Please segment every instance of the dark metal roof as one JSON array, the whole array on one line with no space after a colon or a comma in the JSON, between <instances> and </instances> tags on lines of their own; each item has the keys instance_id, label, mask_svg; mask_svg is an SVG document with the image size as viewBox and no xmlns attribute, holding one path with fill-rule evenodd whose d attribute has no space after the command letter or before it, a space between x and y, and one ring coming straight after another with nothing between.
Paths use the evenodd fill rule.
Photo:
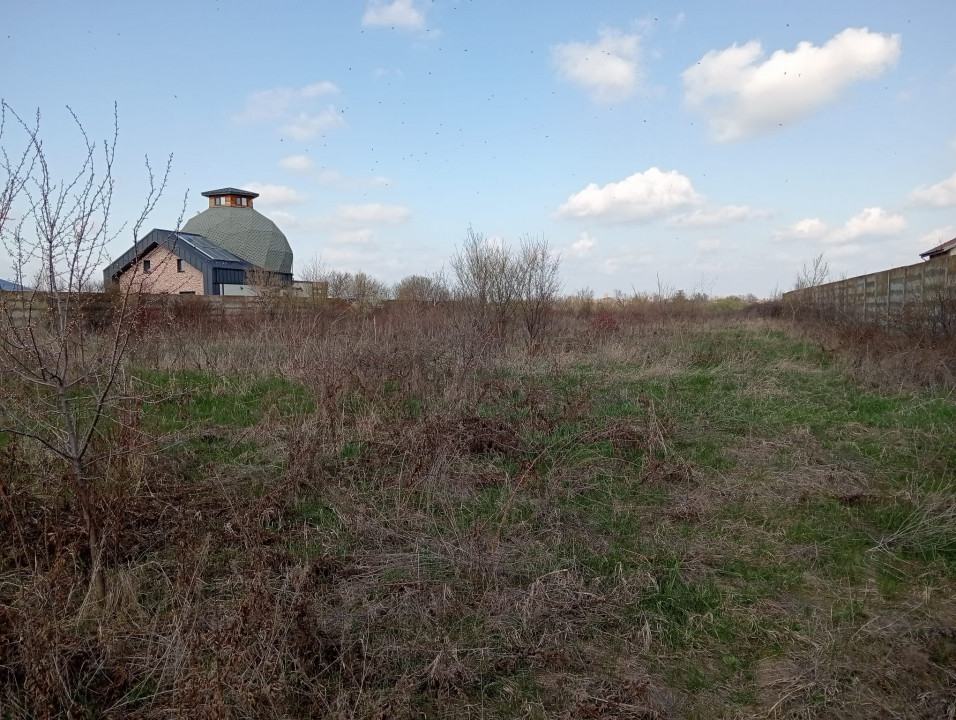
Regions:
<instances>
[{"instance_id":1,"label":"dark metal roof","mask_svg":"<svg viewBox=\"0 0 956 720\"><path fill-rule=\"evenodd\" d=\"M920 257L929 258L939 255L945 254L949 250L956 248L956 237L920 254Z\"/></svg>"},{"instance_id":2,"label":"dark metal roof","mask_svg":"<svg viewBox=\"0 0 956 720\"><path fill-rule=\"evenodd\" d=\"M175 232L170 234L170 237L174 242L185 243L192 246L195 250L211 260L218 261L226 261L244 263L242 259L214 243L207 238L198 234L182 232Z\"/></svg>"},{"instance_id":3,"label":"dark metal roof","mask_svg":"<svg viewBox=\"0 0 956 720\"><path fill-rule=\"evenodd\" d=\"M258 193L230 187L202 192L201 195L205 197L211 197L227 195L233 195L252 198L260 197Z\"/></svg>"},{"instance_id":4,"label":"dark metal roof","mask_svg":"<svg viewBox=\"0 0 956 720\"><path fill-rule=\"evenodd\" d=\"M0 290L9 291L22 291L30 289L26 288L16 283L0 279Z\"/></svg>"},{"instance_id":5,"label":"dark metal roof","mask_svg":"<svg viewBox=\"0 0 956 720\"><path fill-rule=\"evenodd\" d=\"M104 269L104 281L106 285L114 282L144 256L158 246L162 245L189 264L203 272L204 294L219 294L216 277L221 270L237 270L236 276L245 276L245 271L251 269L252 265L227 250L216 245L207 238L197 234L158 229L154 229Z\"/></svg>"}]
</instances>

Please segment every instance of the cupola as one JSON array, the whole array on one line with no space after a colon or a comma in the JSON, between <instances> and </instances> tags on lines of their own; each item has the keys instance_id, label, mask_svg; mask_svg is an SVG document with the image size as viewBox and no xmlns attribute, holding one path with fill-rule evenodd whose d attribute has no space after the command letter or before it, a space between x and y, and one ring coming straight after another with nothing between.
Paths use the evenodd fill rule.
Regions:
<instances>
[{"instance_id":1,"label":"cupola","mask_svg":"<svg viewBox=\"0 0 956 720\"><path fill-rule=\"evenodd\" d=\"M259 196L257 193L230 187L202 192L202 196L209 198L209 207L228 207L249 208L253 208L253 200Z\"/></svg>"}]
</instances>

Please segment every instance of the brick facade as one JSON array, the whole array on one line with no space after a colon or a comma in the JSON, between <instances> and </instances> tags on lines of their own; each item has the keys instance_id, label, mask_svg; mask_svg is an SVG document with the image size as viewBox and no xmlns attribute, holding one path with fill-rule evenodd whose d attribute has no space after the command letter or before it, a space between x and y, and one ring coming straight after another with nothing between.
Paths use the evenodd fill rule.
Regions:
<instances>
[{"instance_id":1,"label":"brick facade","mask_svg":"<svg viewBox=\"0 0 956 720\"><path fill-rule=\"evenodd\" d=\"M198 295L204 294L203 285L203 276L200 270L179 259L165 247L158 246L139 260L135 271L131 268L120 277L121 287L125 290L133 284L132 291L156 294L177 294L190 293ZM144 261L149 263L149 271L144 272Z\"/></svg>"}]
</instances>

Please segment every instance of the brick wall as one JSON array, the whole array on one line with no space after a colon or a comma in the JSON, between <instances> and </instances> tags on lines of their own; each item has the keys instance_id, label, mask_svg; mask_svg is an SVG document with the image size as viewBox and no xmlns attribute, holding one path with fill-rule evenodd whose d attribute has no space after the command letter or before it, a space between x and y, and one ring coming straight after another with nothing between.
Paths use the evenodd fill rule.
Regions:
<instances>
[{"instance_id":1,"label":"brick wall","mask_svg":"<svg viewBox=\"0 0 956 720\"><path fill-rule=\"evenodd\" d=\"M126 290L133 283L133 291L156 294L172 294L193 293L197 295L204 294L202 272L184 261L181 262L182 272L178 270L176 255L164 247L159 246L139 260L135 273L130 269L120 277L121 289ZM143 261L149 261L150 267L149 273L143 271Z\"/></svg>"}]
</instances>

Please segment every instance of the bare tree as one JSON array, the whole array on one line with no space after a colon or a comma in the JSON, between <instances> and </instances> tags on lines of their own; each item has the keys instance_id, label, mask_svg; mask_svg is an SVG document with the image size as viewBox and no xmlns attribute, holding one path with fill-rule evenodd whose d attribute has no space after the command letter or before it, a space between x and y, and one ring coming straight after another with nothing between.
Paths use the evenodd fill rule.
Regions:
<instances>
[{"instance_id":1,"label":"bare tree","mask_svg":"<svg viewBox=\"0 0 956 720\"><path fill-rule=\"evenodd\" d=\"M413 275L403 278L395 287L393 291L394 298L399 302L410 303L435 304L446 301L450 298L450 292L445 279L441 274L437 273L430 277L422 275Z\"/></svg>"},{"instance_id":2,"label":"bare tree","mask_svg":"<svg viewBox=\"0 0 956 720\"><path fill-rule=\"evenodd\" d=\"M521 241L516 262L516 270L514 274L517 282L518 313L529 348L534 348L553 321L556 301L563 285L560 275L560 254L555 253L544 238L525 236Z\"/></svg>"},{"instance_id":3,"label":"bare tree","mask_svg":"<svg viewBox=\"0 0 956 720\"><path fill-rule=\"evenodd\" d=\"M317 263L309 280L315 282L327 282L327 292L329 297L350 301L355 309L359 311L365 311L379 306L391 297L391 289L384 283L362 271L354 273L329 269L322 265Z\"/></svg>"},{"instance_id":4,"label":"bare tree","mask_svg":"<svg viewBox=\"0 0 956 720\"><path fill-rule=\"evenodd\" d=\"M56 177L40 135L40 112L28 123L4 101L0 101L0 172L4 173L0 201L0 241L14 264L17 282L34 272L44 292L0 293L0 431L34 441L65 466L63 491L77 503L87 531L91 556L90 592L97 599L105 594L100 486L94 467L94 439L107 433L109 411L122 399L124 362L133 339L135 305L131 282L113 297L113 304L97 324L87 322L92 296L82 291L92 286L100 266L107 260L106 248L127 226L113 227L111 212L115 185L113 170L118 136L118 123L115 106L112 137L99 144L91 141L72 110L83 153L77 171L62 178ZM141 212L132 224L133 241L164 191L172 157L158 179L146 161L149 188ZM14 133L22 144L20 152L12 154L7 149Z\"/></svg>"},{"instance_id":5,"label":"bare tree","mask_svg":"<svg viewBox=\"0 0 956 720\"><path fill-rule=\"evenodd\" d=\"M830 272L828 264L824 258L824 254L820 253L810 261L802 266L796 277L793 290L801 290L818 286L827 282Z\"/></svg>"},{"instance_id":6,"label":"bare tree","mask_svg":"<svg viewBox=\"0 0 956 720\"><path fill-rule=\"evenodd\" d=\"M457 283L456 292L457 299L471 309L473 319L482 331L496 330L499 334L504 333L515 312L518 296L517 265L508 247L503 243L490 241L469 227L466 238L451 259L450 264Z\"/></svg>"}]
</instances>

